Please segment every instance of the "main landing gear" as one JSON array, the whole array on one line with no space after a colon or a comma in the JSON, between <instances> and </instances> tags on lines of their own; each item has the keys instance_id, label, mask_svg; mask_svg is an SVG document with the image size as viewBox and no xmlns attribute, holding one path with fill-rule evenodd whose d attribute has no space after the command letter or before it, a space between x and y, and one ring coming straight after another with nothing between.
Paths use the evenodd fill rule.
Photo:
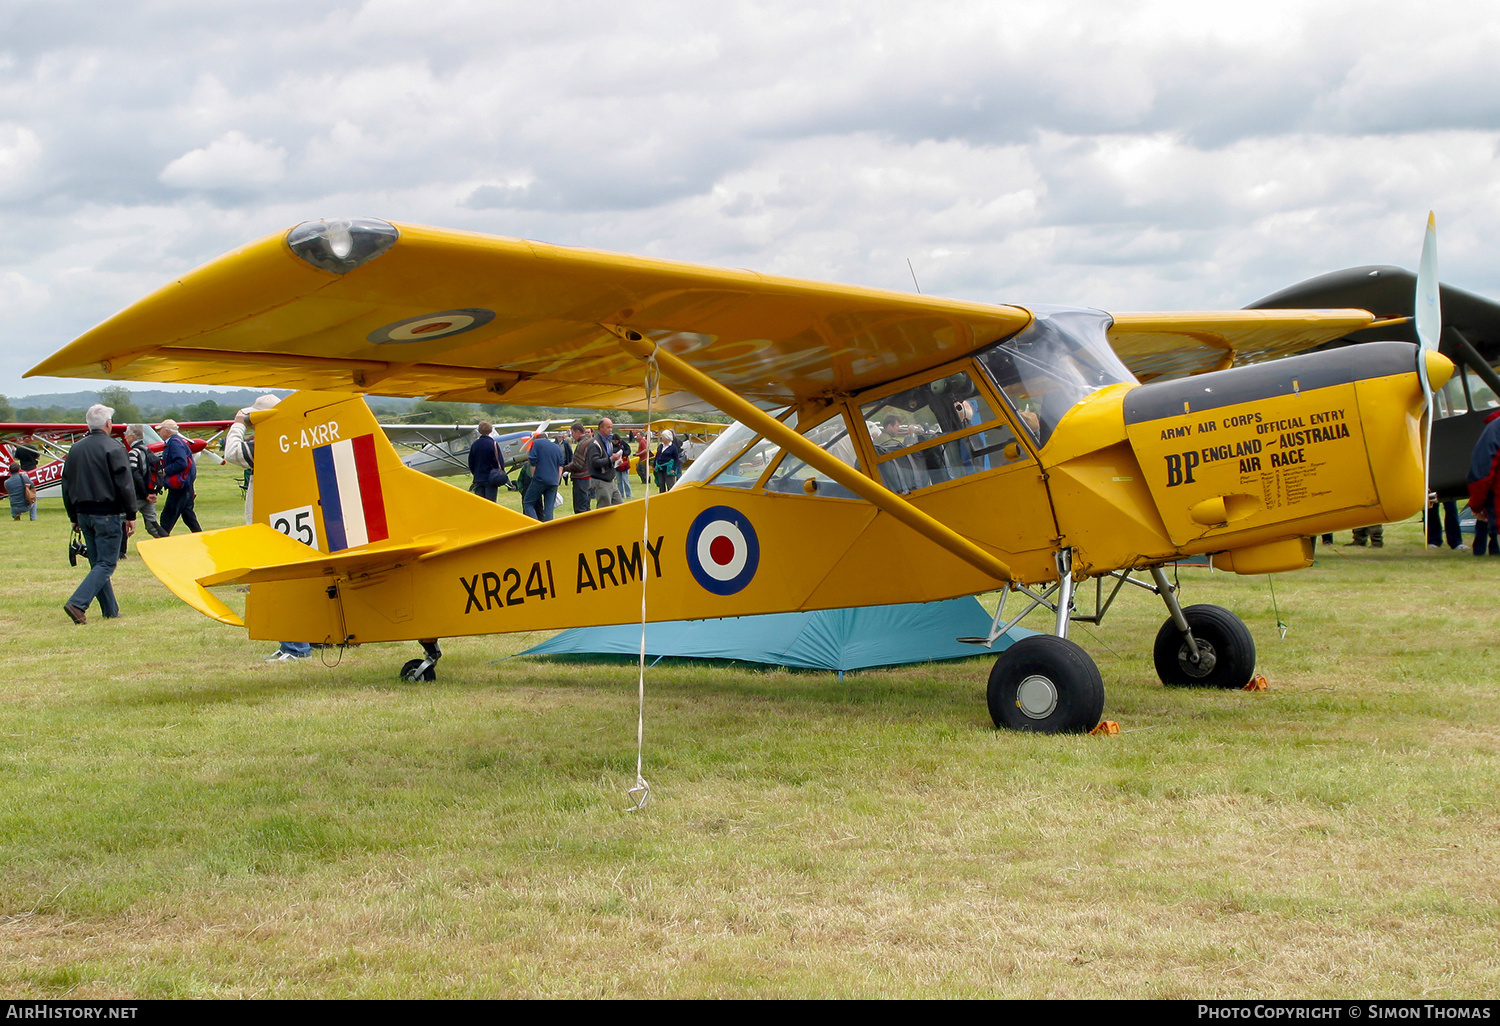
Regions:
<instances>
[{"instance_id":1,"label":"main landing gear","mask_svg":"<svg viewBox=\"0 0 1500 1026\"><path fill-rule=\"evenodd\" d=\"M404 682L436 681L435 665L442 655L437 639L419 641L425 654L424 658L411 660L404 664L400 672L399 679Z\"/></svg>"},{"instance_id":2,"label":"main landing gear","mask_svg":"<svg viewBox=\"0 0 1500 1026\"><path fill-rule=\"evenodd\" d=\"M1075 613L1071 549L1057 553L1059 583L1041 593L1015 583L1004 592L988 638L959 639L989 646L1040 604L1056 615L1054 634L1022 638L998 657L989 677L987 700L996 727L1045 733L1080 733L1092 730L1099 723L1104 708L1104 690L1098 668L1086 651L1066 638L1072 621L1098 624L1126 582L1161 596L1170 615L1156 637L1154 652L1157 673L1166 686L1243 688L1255 674L1255 646L1247 626L1233 613L1214 605L1179 606L1174 586L1160 567L1149 568L1152 584L1132 578L1132 570L1110 572L1117 582L1106 598L1101 577L1096 579L1095 611L1090 616ZM1018 615L1002 623L1005 601L1011 591L1021 591L1033 601Z\"/></svg>"},{"instance_id":3,"label":"main landing gear","mask_svg":"<svg viewBox=\"0 0 1500 1026\"><path fill-rule=\"evenodd\" d=\"M1101 676L1092 658L1077 644L1065 638L1038 634L1018 641L1001 654L991 672L987 692L988 708L997 727L1044 733L1083 733L1095 728L1102 715L1105 697Z\"/></svg>"}]
</instances>

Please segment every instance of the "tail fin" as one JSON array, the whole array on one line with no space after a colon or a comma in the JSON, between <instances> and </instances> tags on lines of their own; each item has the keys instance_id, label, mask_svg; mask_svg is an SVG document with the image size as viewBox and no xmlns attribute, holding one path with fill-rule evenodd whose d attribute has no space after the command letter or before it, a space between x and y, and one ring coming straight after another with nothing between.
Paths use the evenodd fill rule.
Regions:
<instances>
[{"instance_id":1,"label":"tail fin","mask_svg":"<svg viewBox=\"0 0 1500 1026\"><path fill-rule=\"evenodd\" d=\"M439 480L404 467L361 395L298 392L253 418L256 434L254 520L331 555L363 546L405 545L418 538L441 534L451 541L476 534L494 535L534 524L529 518Z\"/></svg>"},{"instance_id":2,"label":"tail fin","mask_svg":"<svg viewBox=\"0 0 1500 1026\"><path fill-rule=\"evenodd\" d=\"M463 547L537 524L528 517L404 466L360 395L297 392L272 409L251 415L256 432L253 525L139 543L142 560L175 594L208 616L237 625L241 620L205 589L221 584L250 583L253 589L245 620L253 637L294 641L343 640L341 607L332 610L322 596L335 597L328 583L335 577L367 577L393 571L425 554ZM410 609L381 610L389 620L411 616Z\"/></svg>"}]
</instances>

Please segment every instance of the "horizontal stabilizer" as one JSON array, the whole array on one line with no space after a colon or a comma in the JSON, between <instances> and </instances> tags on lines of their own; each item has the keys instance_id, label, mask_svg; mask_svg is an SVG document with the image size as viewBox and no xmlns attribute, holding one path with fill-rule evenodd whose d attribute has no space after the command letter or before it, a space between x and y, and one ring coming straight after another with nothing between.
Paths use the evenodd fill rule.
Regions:
<instances>
[{"instance_id":1,"label":"horizontal stabilizer","mask_svg":"<svg viewBox=\"0 0 1500 1026\"><path fill-rule=\"evenodd\" d=\"M252 525L139 542L138 549L148 568L177 596L206 615L230 625L243 626L243 621L206 589L225 584L246 584L374 573L442 548L445 539L438 537L392 547L371 547L334 554L319 553L264 524Z\"/></svg>"},{"instance_id":2,"label":"horizontal stabilizer","mask_svg":"<svg viewBox=\"0 0 1500 1026\"><path fill-rule=\"evenodd\" d=\"M301 560L307 556L307 547L264 525L247 526L139 541L137 549L148 569L182 600L211 618L236 626L244 626L243 621L199 583L201 578L210 577L225 569L263 561L273 554L284 560Z\"/></svg>"},{"instance_id":3,"label":"horizontal stabilizer","mask_svg":"<svg viewBox=\"0 0 1500 1026\"><path fill-rule=\"evenodd\" d=\"M421 555L439 550L445 539L437 538L422 543L388 547L363 549L355 552L306 556L307 548L303 546L302 558L296 561L264 561L258 564L233 567L199 578L198 583L206 588L227 584L248 584L339 576L348 577L373 574L410 561Z\"/></svg>"}]
</instances>

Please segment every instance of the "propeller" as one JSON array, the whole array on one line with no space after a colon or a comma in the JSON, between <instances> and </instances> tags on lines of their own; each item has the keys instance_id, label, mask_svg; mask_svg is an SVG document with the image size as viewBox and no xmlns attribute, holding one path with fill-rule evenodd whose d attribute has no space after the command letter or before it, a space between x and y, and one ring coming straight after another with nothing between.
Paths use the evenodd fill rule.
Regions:
<instances>
[{"instance_id":1,"label":"propeller","mask_svg":"<svg viewBox=\"0 0 1500 1026\"><path fill-rule=\"evenodd\" d=\"M547 430L551 423L550 419L541 423L521 445L521 451L529 451L536 438L542 436Z\"/></svg>"},{"instance_id":2,"label":"propeller","mask_svg":"<svg viewBox=\"0 0 1500 1026\"><path fill-rule=\"evenodd\" d=\"M1442 330L1438 272L1435 215L1430 210L1417 273L1414 306L1415 328L1419 344L1417 365L1427 413L1424 446L1424 468L1428 495L1431 491L1431 442L1433 422L1436 415L1434 392L1429 375L1427 354L1437 351Z\"/></svg>"}]
</instances>

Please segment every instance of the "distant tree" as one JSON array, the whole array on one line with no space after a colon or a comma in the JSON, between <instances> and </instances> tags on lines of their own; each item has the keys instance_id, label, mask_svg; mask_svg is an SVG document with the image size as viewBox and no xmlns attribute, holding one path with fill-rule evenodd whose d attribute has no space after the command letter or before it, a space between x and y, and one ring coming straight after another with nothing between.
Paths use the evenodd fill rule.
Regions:
<instances>
[{"instance_id":1,"label":"distant tree","mask_svg":"<svg viewBox=\"0 0 1500 1026\"><path fill-rule=\"evenodd\" d=\"M114 409L114 423L125 424L139 422L143 416L134 401L131 391L123 386L110 386L100 390L100 402Z\"/></svg>"},{"instance_id":2,"label":"distant tree","mask_svg":"<svg viewBox=\"0 0 1500 1026\"><path fill-rule=\"evenodd\" d=\"M419 423L439 424L444 423L460 424L465 423L473 424L478 418L477 409L473 404L423 400L414 404L412 421Z\"/></svg>"},{"instance_id":3,"label":"distant tree","mask_svg":"<svg viewBox=\"0 0 1500 1026\"><path fill-rule=\"evenodd\" d=\"M85 410L81 408L67 408L56 406L48 407L27 407L16 411L16 421L31 423L83 423Z\"/></svg>"},{"instance_id":4,"label":"distant tree","mask_svg":"<svg viewBox=\"0 0 1500 1026\"><path fill-rule=\"evenodd\" d=\"M0 393L0 421L10 422L15 420L15 411L7 397Z\"/></svg>"},{"instance_id":5,"label":"distant tree","mask_svg":"<svg viewBox=\"0 0 1500 1026\"><path fill-rule=\"evenodd\" d=\"M183 419L187 421L208 421L233 419L237 410L222 406L213 399L206 399L199 403L188 406L183 411Z\"/></svg>"},{"instance_id":6,"label":"distant tree","mask_svg":"<svg viewBox=\"0 0 1500 1026\"><path fill-rule=\"evenodd\" d=\"M483 415L498 423L506 423L561 419L566 416L571 421L572 413L558 414L542 408L507 404L483 404L479 408Z\"/></svg>"}]
</instances>

